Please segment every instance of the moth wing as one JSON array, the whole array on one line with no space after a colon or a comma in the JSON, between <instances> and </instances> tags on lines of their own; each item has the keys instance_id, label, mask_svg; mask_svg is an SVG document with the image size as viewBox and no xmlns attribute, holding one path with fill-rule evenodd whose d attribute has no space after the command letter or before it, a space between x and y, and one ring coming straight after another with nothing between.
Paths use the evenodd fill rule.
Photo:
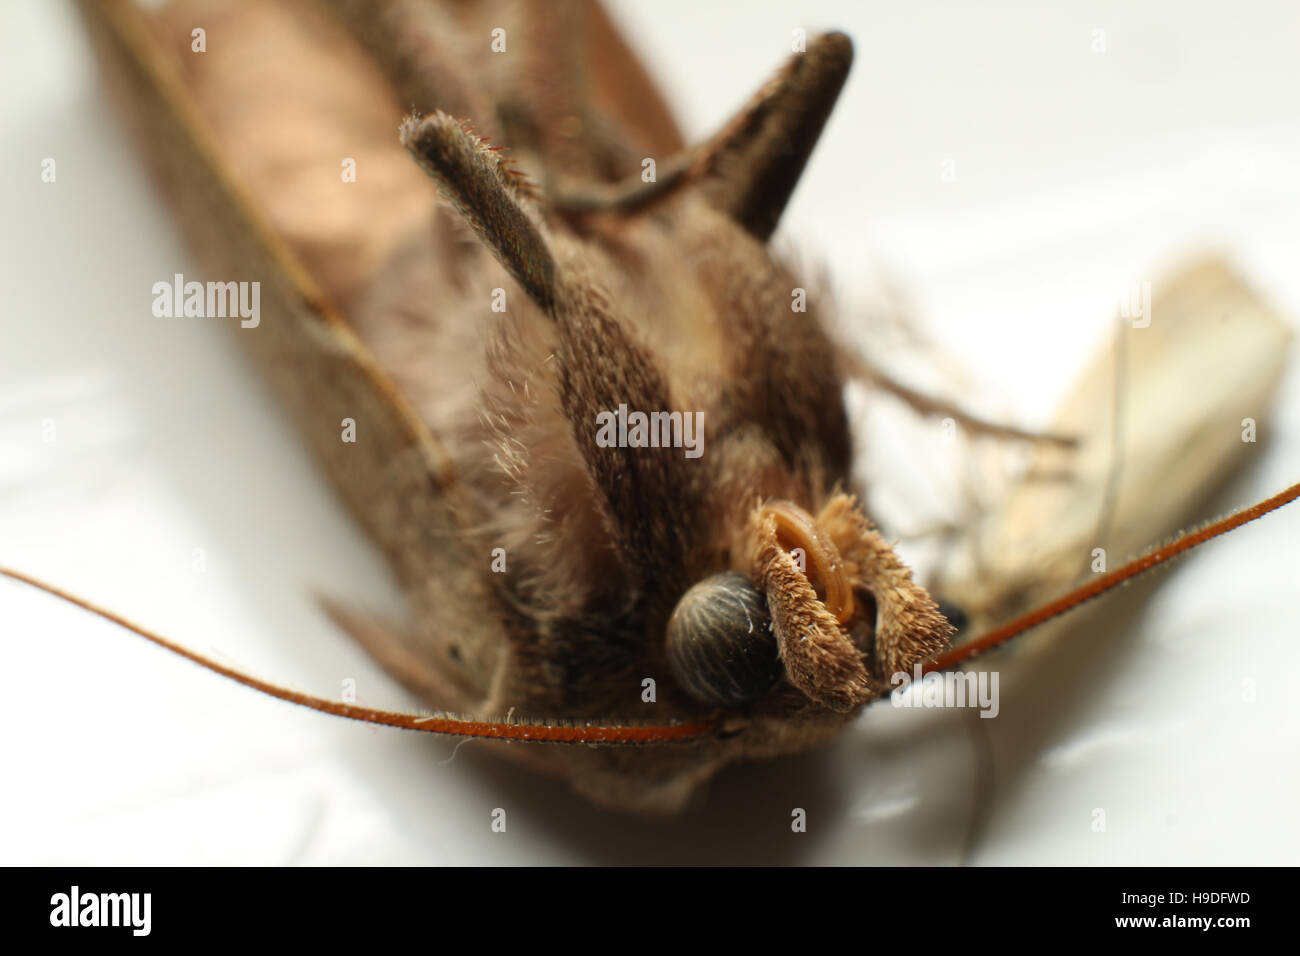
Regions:
<instances>
[{"instance_id":1,"label":"moth wing","mask_svg":"<svg viewBox=\"0 0 1300 956\"><path fill-rule=\"evenodd\" d=\"M412 601L416 611L436 607L439 619L463 621L473 645L464 656L484 674L493 670L491 649L503 643L500 623L491 610L494 598L483 579L484 554L469 544L463 530L478 524L478 508L459 480L450 452L378 366L368 347L343 318L337 300L350 294L346 282L323 289L319 277L338 280L329 248L307 264L272 211L261 205L232 156L248 159L213 130L213 103L198 100L195 84L212 83L213 75L196 75L189 60L188 20L156 21L132 3L110 0L82 0L81 9L112 89L184 231L210 274L259 283L262 318L256 328L238 329L238 338L265 374L359 522L388 555L402 580L422 582ZM241 45L259 36L257 29L272 31L266 42L281 42L276 15L292 20L290 5L242 4L223 7L221 16L250 15L240 25ZM391 151L410 172L416 193L432 189L396 145L396 129L388 130ZM448 709L473 711L482 701L480 693L430 703ZM454 663L445 647L410 646L415 655ZM362 261L346 269L372 266L368 249L352 250ZM234 25L215 12L204 22ZM345 422L351 422L356 441L344 440ZM345 221L323 223L346 231L350 224ZM343 84L362 82L353 74ZM242 109L256 98L238 100ZM302 117L286 116L289 126Z\"/></svg>"},{"instance_id":2,"label":"moth wing","mask_svg":"<svg viewBox=\"0 0 1300 956\"><path fill-rule=\"evenodd\" d=\"M1048 601L1174 534L1183 525L1202 517L1207 498L1256 456L1257 444L1243 441L1243 426L1273 406L1289 352L1291 329L1223 260L1210 258L1190 263L1156 284L1147 317L1121 321L1116 335L1095 355L1064 398L1050 425L1051 432L1078 436L1078 448L1035 444L1024 472L963 543L948 553L935 590L961 607L969 617L968 635L981 634L1017 614ZM1090 610L1087 604L1067 622L1048 625L1027 636L1029 645L1045 646L1059 627L1072 626Z\"/></svg>"}]
</instances>

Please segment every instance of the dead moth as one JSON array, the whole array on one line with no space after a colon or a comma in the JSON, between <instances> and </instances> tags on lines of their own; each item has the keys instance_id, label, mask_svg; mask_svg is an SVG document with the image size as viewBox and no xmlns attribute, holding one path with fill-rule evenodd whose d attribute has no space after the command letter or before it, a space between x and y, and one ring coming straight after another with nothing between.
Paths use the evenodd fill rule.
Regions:
<instances>
[{"instance_id":1,"label":"dead moth","mask_svg":"<svg viewBox=\"0 0 1300 956\"><path fill-rule=\"evenodd\" d=\"M672 810L724 763L799 751L828 739L889 686L889 676L944 652L950 627L866 517L849 479L853 455L842 391L852 363L826 331L826 303L792 312L790 290L802 284L765 247L848 71L852 48L842 35L814 39L714 139L688 149L636 61L595 4L522 5L177 3L147 15L126 2L84 2L87 21L159 179L213 274L260 281L266 320L239 336L279 390L355 514L389 556L410 600L414 629L397 632L337 606L334 617L431 708L480 715L517 715L497 736L666 744L652 747L501 746L507 754L563 776L598 803L638 810ZM621 410L700 416L703 454L694 460L675 447L606 447L598 417ZM652 727L623 726L643 705L644 681L655 681ZM520 715L562 716L575 724L536 728ZM208 43L202 56L193 55L193 28L202 20ZM356 421L358 442L339 442L339 421ZM449 732L477 732L480 726L432 720ZM341 186L341 161L364 173Z\"/></svg>"}]
</instances>

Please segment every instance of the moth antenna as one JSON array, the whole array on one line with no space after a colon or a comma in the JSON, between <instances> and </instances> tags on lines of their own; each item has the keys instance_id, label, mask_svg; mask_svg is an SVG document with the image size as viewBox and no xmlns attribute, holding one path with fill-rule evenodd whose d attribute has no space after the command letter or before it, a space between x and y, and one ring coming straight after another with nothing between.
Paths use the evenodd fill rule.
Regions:
<instances>
[{"instance_id":1,"label":"moth antenna","mask_svg":"<svg viewBox=\"0 0 1300 956\"><path fill-rule=\"evenodd\" d=\"M1300 482L1276 495L1234 514L1182 535L1169 544L1155 549L1065 595L1026 613L976 639L959 644L922 667L925 673L950 669L992 649L1025 632L1071 610L1144 573L1164 564L1187 551L1278 509L1300 498Z\"/></svg>"},{"instance_id":2,"label":"moth antenna","mask_svg":"<svg viewBox=\"0 0 1300 956\"><path fill-rule=\"evenodd\" d=\"M194 651L134 623L118 614L22 572L0 566L0 575L33 587L106 620L206 669L265 695L323 713L376 725L443 735L532 742L601 745L659 744L691 740L710 736L716 728L713 720L656 725L562 721L488 721L444 713L414 714L364 707L287 689L244 673Z\"/></svg>"}]
</instances>

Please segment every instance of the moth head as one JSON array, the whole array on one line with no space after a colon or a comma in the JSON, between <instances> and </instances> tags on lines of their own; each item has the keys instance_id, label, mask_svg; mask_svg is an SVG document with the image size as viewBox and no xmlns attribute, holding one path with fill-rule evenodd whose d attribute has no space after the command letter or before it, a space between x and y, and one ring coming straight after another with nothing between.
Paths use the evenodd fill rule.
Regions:
<instances>
[{"instance_id":1,"label":"moth head","mask_svg":"<svg viewBox=\"0 0 1300 956\"><path fill-rule=\"evenodd\" d=\"M745 572L730 571L708 576L686 591L677 604L666 632L667 655L676 681L694 699L717 706L736 707L761 699L784 681L819 706L838 712L851 712L891 687L890 677L946 650L952 629L934 602L847 495L834 495L816 517L789 500L770 500L751 511L744 534Z\"/></svg>"},{"instance_id":2,"label":"moth head","mask_svg":"<svg viewBox=\"0 0 1300 956\"><path fill-rule=\"evenodd\" d=\"M853 48L845 36L830 33L810 43L718 135L662 166L660 182L576 199L560 194L538 199L499 152L490 151L464 124L440 113L405 123L402 141L494 257L527 294L552 338L546 358L562 419L591 494L576 504L589 511L584 541L600 537L602 565L571 589L574 624L584 626L599 614L612 621L591 643L591 664L573 662L583 643L564 641L566 686L594 694L600 673L653 672L667 662L681 714L760 707L778 722L799 714L846 715L885 691L891 674L944 649L950 628L929 597L848 495L833 490L847 483L852 454L838 352L814 304L802 308L803 289L766 246L850 69ZM609 447L596 424L620 410L699 416L704 452L698 460L675 447ZM579 527L573 513L559 518Z\"/></svg>"}]
</instances>

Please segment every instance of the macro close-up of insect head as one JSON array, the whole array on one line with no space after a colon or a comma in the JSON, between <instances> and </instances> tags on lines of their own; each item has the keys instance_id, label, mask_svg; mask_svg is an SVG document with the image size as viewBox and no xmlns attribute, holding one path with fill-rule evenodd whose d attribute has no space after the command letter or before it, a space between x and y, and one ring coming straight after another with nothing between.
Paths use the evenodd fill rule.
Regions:
<instances>
[{"instance_id":1,"label":"macro close-up of insect head","mask_svg":"<svg viewBox=\"0 0 1300 956\"><path fill-rule=\"evenodd\" d=\"M11 865L592 864L1258 865L1295 862L1297 801L1294 610L1300 563L1300 382L1294 348L1300 297L1300 116L1294 61L1300 22L1286 2L1218 3L442 2L435 0L16 0L3 5L3 334L0 351L0 610L4 671L0 862Z\"/></svg>"}]
</instances>

